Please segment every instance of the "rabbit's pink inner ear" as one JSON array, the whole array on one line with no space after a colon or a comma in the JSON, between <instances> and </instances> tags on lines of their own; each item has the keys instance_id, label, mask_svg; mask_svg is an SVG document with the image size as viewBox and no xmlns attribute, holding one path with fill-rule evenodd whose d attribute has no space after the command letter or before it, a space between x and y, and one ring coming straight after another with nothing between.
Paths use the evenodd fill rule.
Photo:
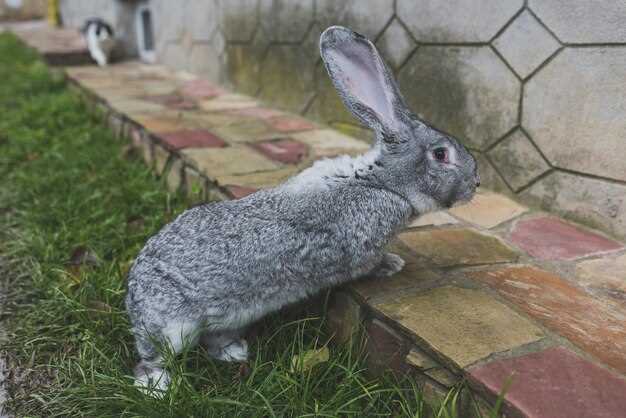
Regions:
<instances>
[{"instance_id":1,"label":"rabbit's pink inner ear","mask_svg":"<svg viewBox=\"0 0 626 418\"><path fill-rule=\"evenodd\" d=\"M346 98L370 109L381 124L387 127L395 127L395 120L393 102L393 92L386 77L387 70L372 45L366 42L352 42L348 45L344 45L328 52L335 66L333 77L338 81L343 89L343 93L350 97ZM357 112L352 103L347 104Z\"/></svg>"}]
</instances>

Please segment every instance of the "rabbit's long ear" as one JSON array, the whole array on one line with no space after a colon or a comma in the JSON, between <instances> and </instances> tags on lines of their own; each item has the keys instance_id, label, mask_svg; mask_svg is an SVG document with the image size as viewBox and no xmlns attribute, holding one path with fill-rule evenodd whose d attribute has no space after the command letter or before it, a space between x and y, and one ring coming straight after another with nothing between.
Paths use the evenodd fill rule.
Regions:
<instances>
[{"instance_id":1,"label":"rabbit's long ear","mask_svg":"<svg viewBox=\"0 0 626 418\"><path fill-rule=\"evenodd\" d=\"M377 131L395 131L399 125L399 116L397 109L406 108L393 77L374 46L367 38L349 29L334 25L323 32L320 39L320 49L322 58L329 75L334 85L348 109L364 124Z\"/></svg>"}]
</instances>

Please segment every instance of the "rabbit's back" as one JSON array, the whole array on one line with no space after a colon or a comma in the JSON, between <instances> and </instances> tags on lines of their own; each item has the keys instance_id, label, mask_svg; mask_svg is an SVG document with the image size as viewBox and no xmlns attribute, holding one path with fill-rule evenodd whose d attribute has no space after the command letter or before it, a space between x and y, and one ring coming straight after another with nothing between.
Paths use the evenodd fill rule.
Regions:
<instances>
[{"instance_id":1,"label":"rabbit's back","mask_svg":"<svg viewBox=\"0 0 626 418\"><path fill-rule=\"evenodd\" d=\"M164 306L163 298L176 299L176 309L194 310L200 307L219 306L220 311L243 306L263 305L263 310L270 310L301 299L324 288L364 274L376 266L371 264L388 240L411 215L410 205L395 194L376 188L352 186L324 192L286 194L281 188L256 193L244 199L204 205L187 210L148 241L129 274L129 299L146 303L155 299Z\"/></svg>"}]
</instances>

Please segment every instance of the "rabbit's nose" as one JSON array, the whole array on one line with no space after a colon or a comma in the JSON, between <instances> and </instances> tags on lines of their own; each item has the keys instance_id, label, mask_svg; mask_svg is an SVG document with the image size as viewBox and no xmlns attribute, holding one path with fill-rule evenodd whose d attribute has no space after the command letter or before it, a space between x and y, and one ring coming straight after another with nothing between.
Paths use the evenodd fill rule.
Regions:
<instances>
[{"instance_id":1,"label":"rabbit's nose","mask_svg":"<svg viewBox=\"0 0 626 418\"><path fill-rule=\"evenodd\" d=\"M479 187L481 183L480 181L480 177L477 172L475 179L475 186L478 187Z\"/></svg>"}]
</instances>

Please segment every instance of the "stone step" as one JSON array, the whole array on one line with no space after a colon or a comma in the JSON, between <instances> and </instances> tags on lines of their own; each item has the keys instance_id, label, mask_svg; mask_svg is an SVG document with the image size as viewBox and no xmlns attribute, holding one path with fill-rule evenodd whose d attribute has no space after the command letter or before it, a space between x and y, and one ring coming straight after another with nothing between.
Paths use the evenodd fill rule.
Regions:
<instances>
[{"instance_id":1,"label":"stone step","mask_svg":"<svg viewBox=\"0 0 626 418\"><path fill-rule=\"evenodd\" d=\"M363 328L368 336L369 365L373 372L393 371L410 374L421 384L427 397L443 396L448 389L466 380L469 391L461 398L462 408L469 408L469 396L482 405L492 404L504 389L506 416L542 417L621 417L626 409L626 252L623 244L587 228L526 207L502 195L482 190L470 204L417 219L392 246L407 262L403 271L388 279L369 278L335 291L329 307L329 323L341 343ZM240 198L259 189L276 185L323 157L364 152L370 145L283 111L265 107L254 98L239 95L187 73L131 62L100 68L92 66L65 68L68 82L93 110L101 114L119 138L128 140L172 190L182 190L201 201Z\"/></svg>"}]
</instances>

